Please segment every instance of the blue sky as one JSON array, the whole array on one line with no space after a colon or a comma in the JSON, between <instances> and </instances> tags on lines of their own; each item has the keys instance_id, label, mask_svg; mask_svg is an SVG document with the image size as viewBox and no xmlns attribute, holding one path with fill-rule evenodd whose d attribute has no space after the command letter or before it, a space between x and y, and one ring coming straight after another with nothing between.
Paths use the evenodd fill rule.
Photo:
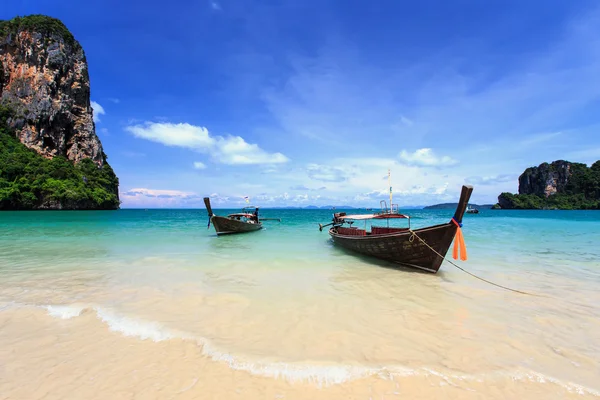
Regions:
<instances>
[{"instance_id":1,"label":"blue sky","mask_svg":"<svg viewBox=\"0 0 600 400\"><path fill-rule=\"evenodd\" d=\"M211 195L216 206L242 206L244 195L261 206L346 204L358 206L376 206L387 197L387 169L391 168L395 202L405 206L457 201L462 183L474 184L473 202L493 204L501 191L517 192L517 177L527 167L558 159L590 163L600 158L600 4L594 1L379 1L329 0L278 1L250 0L140 1L12 0L0 8L0 20L39 12L61 19L83 45L88 59L97 132L121 183L122 207L199 207L203 195Z\"/></svg>"}]
</instances>

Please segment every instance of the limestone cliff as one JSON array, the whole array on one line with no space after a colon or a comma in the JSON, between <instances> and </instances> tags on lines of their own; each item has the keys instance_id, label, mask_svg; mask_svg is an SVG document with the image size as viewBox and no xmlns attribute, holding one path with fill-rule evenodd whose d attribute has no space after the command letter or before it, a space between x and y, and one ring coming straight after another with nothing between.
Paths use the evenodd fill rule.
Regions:
<instances>
[{"instance_id":1,"label":"limestone cliff","mask_svg":"<svg viewBox=\"0 0 600 400\"><path fill-rule=\"evenodd\" d=\"M547 197L560 192L564 192L572 172L572 163L561 160L550 163L543 163L536 167L527 168L519 178L519 194L532 194Z\"/></svg>"},{"instance_id":2,"label":"limestone cliff","mask_svg":"<svg viewBox=\"0 0 600 400\"><path fill-rule=\"evenodd\" d=\"M99 167L104 163L102 146L96 134L90 103L90 86L87 63L83 49L63 24L58 20L43 16L31 16L0 22L0 103L11 107L15 112L15 116L8 123L16 129L19 140L28 147L49 158L61 155L76 163L85 158L91 158Z\"/></svg>"},{"instance_id":3,"label":"limestone cliff","mask_svg":"<svg viewBox=\"0 0 600 400\"><path fill-rule=\"evenodd\" d=\"M558 160L551 163L543 163L536 167L527 168L519 178L519 194L503 193L498 197L498 207L504 209L600 209L600 160L588 168L586 164Z\"/></svg>"},{"instance_id":4,"label":"limestone cliff","mask_svg":"<svg viewBox=\"0 0 600 400\"><path fill-rule=\"evenodd\" d=\"M0 210L43 209L119 209L118 179L108 163L100 141L96 134L90 103L90 85L87 62L82 48L62 22L46 16L34 15L0 22Z\"/></svg>"}]
</instances>

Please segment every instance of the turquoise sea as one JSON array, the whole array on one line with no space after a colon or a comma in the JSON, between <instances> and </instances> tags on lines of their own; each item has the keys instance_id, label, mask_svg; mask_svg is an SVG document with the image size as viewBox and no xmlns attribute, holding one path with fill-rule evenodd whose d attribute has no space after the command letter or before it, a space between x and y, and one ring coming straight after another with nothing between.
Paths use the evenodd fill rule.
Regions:
<instances>
[{"instance_id":1,"label":"turquoise sea","mask_svg":"<svg viewBox=\"0 0 600 400\"><path fill-rule=\"evenodd\" d=\"M22 388L25 380L51 381L57 367L81 377L44 391L58 398L68 398L90 379L105 389L90 390L90 398L123 394L136 373L162 387L163 393L179 393L187 376L194 385L183 392L193 398L202 392L217 398L402 398L506 398L538 398L595 397L600 395L600 212L588 211L485 211L464 217L463 226L469 261L455 263L475 274L496 283L543 296L528 296L499 289L474 278L445 262L437 275L420 273L352 254L333 246L326 231L319 232L317 224L330 222L332 210L261 209L263 218L281 218L282 222L266 221L264 230L247 234L217 237L204 210L121 210L108 212L0 212L0 359L16 367L0 369L0 391L12 398L36 398L36 392ZM448 221L454 210L407 210L415 228ZM214 210L220 216L236 210ZM114 350L114 358L104 356Z\"/></svg>"}]
</instances>

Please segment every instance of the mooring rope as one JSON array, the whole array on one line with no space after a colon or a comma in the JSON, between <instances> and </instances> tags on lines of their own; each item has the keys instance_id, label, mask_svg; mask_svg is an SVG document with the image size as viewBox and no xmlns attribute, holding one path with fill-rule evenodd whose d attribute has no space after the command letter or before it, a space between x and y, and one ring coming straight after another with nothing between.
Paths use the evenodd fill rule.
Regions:
<instances>
[{"instance_id":1,"label":"mooring rope","mask_svg":"<svg viewBox=\"0 0 600 400\"><path fill-rule=\"evenodd\" d=\"M455 267L473 277L487 283L500 288L510 291L526 295L541 297L549 297L544 295L532 293L510 288L490 281L476 275L466 270L458 265L452 261L448 259L433 248L418 235L413 230L409 229L412 235L408 240L412 242L415 236L432 251L444 260L448 262Z\"/></svg>"}]
</instances>

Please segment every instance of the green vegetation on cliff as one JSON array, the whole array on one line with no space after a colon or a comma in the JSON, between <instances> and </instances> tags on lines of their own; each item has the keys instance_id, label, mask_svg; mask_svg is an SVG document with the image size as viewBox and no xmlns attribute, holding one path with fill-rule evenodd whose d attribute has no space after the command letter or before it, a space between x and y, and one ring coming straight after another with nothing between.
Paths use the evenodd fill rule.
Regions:
<instances>
[{"instance_id":1,"label":"green vegetation on cliff","mask_svg":"<svg viewBox=\"0 0 600 400\"><path fill-rule=\"evenodd\" d=\"M547 196L537 193L523 193L519 194L503 193L498 197L500 207L504 209L562 209L566 210L581 209L600 209L600 161L596 161L591 167L580 163L568 163L570 173L563 186L554 194ZM543 186L547 184L546 177L542 177L543 181L537 182L538 186ZM549 165L549 172L553 174L552 165ZM521 181L530 168L521 177ZM548 165L543 164L544 167L548 167Z\"/></svg>"},{"instance_id":2,"label":"green vegetation on cliff","mask_svg":"<svg viewBox=\"0 0 600 400\"><path fill-rule=\"evenodd\" d=\"M4 37L10 34L15 34L23 30L40 33L46 35L57 35L63 38L65 42L74 47L79 46L73 35L63 23L57 19L43 15L31 15L23 17L16 17L7 21L0 21L0 37Z\"/></svg>"},{"instance_id":3,"label":"green vegetation on cliff","mask_svg":"<svg viewBox=\"0 0 600 400\"><path fill-rule=\"evenodd\" d=\"M101 169L90 159L84 159L79 164L75 165L62 156L51 159L46 159L33 150L29 149L16 138L14 130L8 127L7 120L13 113L7 108L0 105L0 210L21 210L45 208L80 209L115 209L119 207L119 201L117 192L118 180L111 167L106 162Z\"/></svg>"},{"instance_id":4,"label":"green vegetation on cliff","mask_svg":"<svg viewBox=\"0 0 600 400\"><path fill-rule=\"evenodd\" d=\"M552 195L547 198L541 196L530 194L520 194L502 193L499 197L499 204L505 204L510 206L503 206L500 208L515 209L561 209L565 210L584 209L600 209L600 200L592 200L588 199L582 194L573 195L559 194Z\"/></svg>"}]
</instances>

